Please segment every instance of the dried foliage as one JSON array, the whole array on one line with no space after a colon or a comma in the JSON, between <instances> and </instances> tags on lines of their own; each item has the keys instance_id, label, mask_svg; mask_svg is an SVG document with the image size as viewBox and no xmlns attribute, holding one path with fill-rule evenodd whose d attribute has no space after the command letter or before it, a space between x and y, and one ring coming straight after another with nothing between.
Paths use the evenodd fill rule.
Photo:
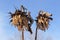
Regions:
<instances>
[{"instance_id":1,"label":"dried foliage","mask_svg":"<svg viewBox=\"0 0 60 40\"><path fill-rule=\"evenodd\" d=\"M21 10L17 10L13 13L10 12L9 15L10 13L11 17L10 23L11 21L13 25L17 27L19 31L23 29L21 28L25 28L32 34L31 26L33 22L33 20L30 14L30 12L26 12L25 9L27 9L23 7L23 4L21 7ZM22 12L22 10L23 10L23 11Z\"/></svg>"},{"instance_id":2,"label":"dried foliage","mask_svg":"<svg viewBox=\"0 0 60 40\"><path fill-rule=\"evenodd\" d=\"M40 11L37 17L36 24L37 24L37 28L43 30L44 32L47 28L48 30L48 27L50 20L53 20L53 18L51 18L52 14L48 14L50 13L44 11Z\"/></svg>"}]
</instances>

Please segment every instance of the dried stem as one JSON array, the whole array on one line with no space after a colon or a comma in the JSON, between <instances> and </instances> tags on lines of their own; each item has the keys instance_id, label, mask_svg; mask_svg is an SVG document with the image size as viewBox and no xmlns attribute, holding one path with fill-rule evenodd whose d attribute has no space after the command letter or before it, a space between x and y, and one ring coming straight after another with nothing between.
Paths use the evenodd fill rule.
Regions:
<instances>
[{"instance_id":1,"label":"dried stem","mask_svg":"<svg viewBox=\"0 0 60 40\"><path fill-rule=\"evenodd\" d=\"M24 29L22 29L22 40L24 40Z\"/></svg>"},{"instance_id":2,"label":"dried stem","mask_svg":"<svg viewBox=\"0 0 60 40\"><path fill-rule=\"evenodd\" d=\"M36 28L35 39L36 40L37 40L37 28Z\"/></svg>"}]
</instances>

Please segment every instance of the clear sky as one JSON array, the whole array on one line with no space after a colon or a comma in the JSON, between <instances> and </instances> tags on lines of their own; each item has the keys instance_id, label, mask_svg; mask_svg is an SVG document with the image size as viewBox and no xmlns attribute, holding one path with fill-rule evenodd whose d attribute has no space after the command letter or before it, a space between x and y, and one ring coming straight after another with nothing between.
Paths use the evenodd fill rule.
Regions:
<instances>
[{"instance_id":1,"label":"clear sky","mask_svg":"<svg viewBox=\"0 0 60 40\"><path fill-rule=\"evenodd\" d=\"M33 18L34 20L35 18L38 14L39 10L43 10L53 14L52 18L53 16L53 21L50 22L49 29L45 31L47 32L44 32L40 30L38 30L38 40L60 40L60 0L0 0L0 40L17 40L21 39L21 32L18 31L17 28L16 28L11 24L9 22L9 17L8 12L14 12L15 10L14 6L15 7L18 9L20 9L20 5L24 5L30 12L31 10L31 15ZM36 26L35 22L34 22L31 28L32 28L33 32L32 36L28 31L25 31L24 38L25 36L25 40L34 40L35 32Z\"/></svg>"}]
</instances>

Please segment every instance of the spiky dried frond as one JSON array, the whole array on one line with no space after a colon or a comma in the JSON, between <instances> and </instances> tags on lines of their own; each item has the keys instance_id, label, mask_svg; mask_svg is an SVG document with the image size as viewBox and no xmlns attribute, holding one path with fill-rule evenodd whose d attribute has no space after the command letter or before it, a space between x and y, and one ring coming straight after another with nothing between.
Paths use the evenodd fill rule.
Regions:
<instances>
[{"instance_id":1,"label":"spiky dried frond","mask_svg":"<svg viewBox=\"0 0 60 40\"><path fill-rule=\"evenodd\" d=\"M40 11L39 16L38 14L36 23L39 29L46 31L44 30L48 29L48 27L50 20L53 20L53 18L51 18L52 14L47 13L49 12Z\"/></svg>"},{"instance_id":2,"label":"spiky dried frond","mask_svg":"<svg viewBox=\"0 0 60 40\"><path fill-rule=\"evenodd\" d=\"M11 16L11 20L10 21L13 25L17 27L19 31L23 29L22 28L27 28L28 31L32 34L31 26L33 22L33 18L32 20L31 16L27 15L26 12L22 12L21 10L16 10L13 15L11 12L9 13ZM29 22L30 22L30 23L29 24ZM25 27L23 27L23 26L24 26Z\"/></svg>"}]
</instances>

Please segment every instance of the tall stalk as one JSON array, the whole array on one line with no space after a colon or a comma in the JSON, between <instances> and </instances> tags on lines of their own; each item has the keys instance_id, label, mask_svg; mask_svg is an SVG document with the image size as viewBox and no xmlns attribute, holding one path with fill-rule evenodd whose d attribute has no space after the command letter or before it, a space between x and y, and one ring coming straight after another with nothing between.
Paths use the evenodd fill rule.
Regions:
<instances>
[{"instance_id":1,"label":"tall stalk","mask_svg":"<svg viewBox=\"0 0 60 40\"><path fill-rule=\"evenodd\" d=\"M22 40L24 40L24 29L22 29Z\"/></svg>"},{"instance_id":2,"label":"tall stalk","mask_svg":"<svg viewBox=\"0 0 60 40\"><path fill-rule=\"evenodd\" d=\"M36 40L37 40L37 26L36 28L35 39Z\"/></svg>"}]
</instances>

